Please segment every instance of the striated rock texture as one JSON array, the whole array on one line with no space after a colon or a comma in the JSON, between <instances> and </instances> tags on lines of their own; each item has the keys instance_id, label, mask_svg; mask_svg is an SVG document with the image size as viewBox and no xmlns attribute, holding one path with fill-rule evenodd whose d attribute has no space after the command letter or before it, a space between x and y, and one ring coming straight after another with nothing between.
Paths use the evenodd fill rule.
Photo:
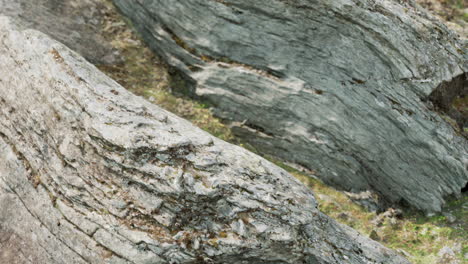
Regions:
<instances>
[{"instance_id":1,"label":"striated rock texture","mask_svg":"<svg viewBox=\"0 0 468 264\"><path fill-rule=\"evenodd\" d=\"M454 129L435 111L436 107L429 99L432 92L446 81L450 87L452 78L463 80L461 90L468 85L464 73L468 71L467 50L454 34L411 1L375 0L257 0L193 0L181 1L159 0L113 0L122 12L130 18L152 48L178 70L190 88L189 92L194 96L211 103L217 116L232 122L234 131L260 150L314 171L327 183L352 192L372 191L380 196L380 205L405 204L430 212L441 210L446 197L459 194L468 181L468 141L461 135L463 127Z\"/></svg>"},{"instance_id":2,"label":"striated rock texture","mask_svg":"<svg viewBox=\"0 0 468 264\"><path fill-rule=\"evenodd\" d=\"M284 171L252 153L217 139L174 115L128 92L78 55L57 42L34 30L20 30L5 17L0 17L0 257L3 263L66 264L83 263L370 263L409 263L392 251L346 227L337 223L318 211L312 192Z\"/></svg>"},{"instance_id":3,"label":"striated rock texture","mask_svg":"<svg viewBox=\"0 0 468 264\"><path fill-rule=\"evenodd\" d=\"M65 44L82 55L89 61L99 64L105 64L114 63L120 60L118 55L105 40L102 36L103 32L103 25L104 8L102 0L0 0L0 14L6 15L25 24L29 27L43 32Z\"/></svg>"}]
</instances>

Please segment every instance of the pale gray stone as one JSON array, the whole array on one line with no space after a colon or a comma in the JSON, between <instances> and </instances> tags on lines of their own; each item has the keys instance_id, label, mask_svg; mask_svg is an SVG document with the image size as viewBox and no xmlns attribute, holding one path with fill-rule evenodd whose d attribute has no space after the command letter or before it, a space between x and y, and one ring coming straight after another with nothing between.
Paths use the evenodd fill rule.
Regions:
<instances>
[{"instance_id":1,"label":"pale gray stone","mask_svg":"<svg viewBox=\"0 0 468 264\"><path fill-rule=\"evenodd\" d=\"M409 263L394 252L323 215L318 209L312 191L283 170L262 158L244 149L222 141L195 127L190 123L132 94L99 71L77 54L38 31L20 29L0 15L0 259L9 263L59 264L92 263L301 263Z\"/></svg>"}]
</instances>

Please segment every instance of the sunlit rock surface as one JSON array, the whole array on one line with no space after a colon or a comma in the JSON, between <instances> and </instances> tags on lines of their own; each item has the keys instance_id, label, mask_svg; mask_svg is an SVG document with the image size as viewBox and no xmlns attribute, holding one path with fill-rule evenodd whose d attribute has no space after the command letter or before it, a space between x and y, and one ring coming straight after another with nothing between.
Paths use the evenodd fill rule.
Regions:
<instances>
[{"instance_id":1,"label":"sunlit rock surface","mask_svg":"<svg viewBox=\"0 0 468 264\"><path fill-rule=\"evenodd\" d=\"M283 170L250 152L217 139L180 118L130 93L100 72L76 53L37 31L18 29L4 17L0 17L0 258L3 263L66 264L81 263L376 263L409 263L392 251L346 227L341 225L319 212L312 192Z\"/></svg>"}]
</instances>

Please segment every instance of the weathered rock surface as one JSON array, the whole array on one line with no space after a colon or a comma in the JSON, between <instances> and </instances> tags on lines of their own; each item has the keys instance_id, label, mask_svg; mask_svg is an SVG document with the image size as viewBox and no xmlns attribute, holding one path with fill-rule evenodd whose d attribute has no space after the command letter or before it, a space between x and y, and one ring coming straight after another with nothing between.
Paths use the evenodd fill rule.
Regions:
<instances>
[{"instance_id":1,"label":"weathered rock surface","mask_svg":"<svg viewBox=\"0 0 468 264\"><path fill-rule=\"evenodd\" d=\"M102 0L4 0L0 0L0 13L8 16L25 24L29 27L43 32L65 44L82 55L88 60L94 63L103 64L109 64L119 61L119 57L115 50L107 43L103 37L103 12L104 8Z\"/></svg>"},{"instance_id":2,"label":"weathered rock surface","mask_svg":"<svg viewBox=\"0 0 468 264\"><path fill-rule=\"evenodd\" d=\"M19 29L6 18L0 16L0 258L3 263L66 264L81 263L358 263L409 263L392 251L346 227L337 223L318 211L312 192L284 171L252 153L215 138L174 115L130 93L100 72L77 54L37 31Z\"/></svg>"},{"instance_id":3,"label":"weathered rock surface","mask_svg":"<svg viewBox=\"0 0 468 264\"><path fill-rule=\"evenodd\" d=\"M449 82L455 78L462 80L459 96L468 82L463 74L468 71L467 50L454 34L411 1L375 0L360 1L350 0L258 0L193 0L181 1L159 0L113 0L122 12L127 15L153 49L181 72L194 96L212 103L216 115L232 122L235 132L260 150L315 171L327 183L352 192L374 191L379 195L381 204L403 203L426 211L440 211L446 197L459 194L468 181L468 145L459 128L453 129L436 111L429 99L432 92L445 81Z\"/></svg>"}]
</instances>

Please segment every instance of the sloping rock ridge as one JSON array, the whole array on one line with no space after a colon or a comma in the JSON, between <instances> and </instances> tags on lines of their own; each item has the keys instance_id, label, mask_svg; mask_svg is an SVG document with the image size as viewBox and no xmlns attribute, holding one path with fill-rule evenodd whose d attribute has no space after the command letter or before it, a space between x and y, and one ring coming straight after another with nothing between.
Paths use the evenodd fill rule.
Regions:
<instances>
[{"instance_id":1,"label":"sloping rock ridge","mask_svg":"<svg viewBox=\"0 0 468 264\"><path fill-rule=\"evenodd\" d=\"M311 170L327 183L351 192L373 191L379 195L381 205L405 204L428 212L440 211L447 197L459 195L468 180L468 143L463 134L466 127L453 127L436 110L430 96L434 90L445 82L461 78L465 87L468 83L464 75L468 70L466 43L462 43L452 32L412 1L374 0L359 1L351 0L258 0L194 0L180 1L158 0L151 1L113 0L119 9L132 20L134 25L152 48L181 73L192 95L213 105L215 114L233 125L234 132L256 147L261 152L273 155Z\"/></svg>"},{"instance_id":2,"label":"sloping rock ridge","mask_svg":"<svg viewBox=\"0 0 468 264\"><path fill-rule=\"evenodd\" d=\"M81 263L323 263L409 263L392 251L323 215L318 209L312 192L283 170L244 149L224 142L195 127L188 122L130 93L71 50L37 31L18 29L6 17L0 17L0 256L2 263L68 264Z\"/></svg>"},{"instance_id":3,"label":"sloping rock ridge","mask_svg":"<svg viewBox=\"0 0 468 264\"><path fill-rule=\"evenodd\" d=\"M119 53L107 43L103 37L103 20L105 9L101 0L0 0L0 14L8 16L12 19L29 27L43 32L65 44L82 55L88 60L96 64L112 64L120 61Z\"/></svg>"}]
</instances>

